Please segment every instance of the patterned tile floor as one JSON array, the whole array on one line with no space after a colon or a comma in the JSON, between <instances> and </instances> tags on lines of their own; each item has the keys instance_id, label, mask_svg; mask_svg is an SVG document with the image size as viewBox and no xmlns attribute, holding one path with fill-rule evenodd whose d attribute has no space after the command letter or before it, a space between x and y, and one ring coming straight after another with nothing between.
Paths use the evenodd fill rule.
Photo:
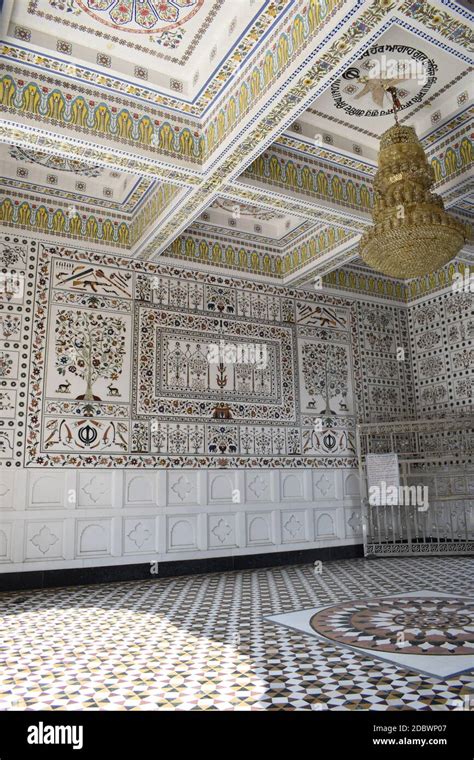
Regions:
<instances>
[{"instance_id":1,"label":"patterned tile floor","mask_svg":"<svg viewBox=\"0 0 474 760\"><path fill-rule=\"evenodd\" d=\"M445 679L453 675L474 671L474 597L462 596L430 591L416 591L352 600L270 617L266 619L304 633L314 635L325 643L332 642L351 649L361 655L390 662L402 668L416 671L426 675Z\"/></svg>"},{"instance_id":2,"label":"patterned tile floor","mask_svg":"<svg viewBox=\"0 0 474 760\"><path fill-rule=\"evenodd\" d=\"M314 574L312 565L221 573L188 577L0 594L0 709L253 710L277 709L396 710L435 710L458 709L474 694L474 673L466 673L440 680L338 646L263 619L271 615L374 596L421 590L470 595L474 590L474 560L469 558L378 559L324 562L321 574Z\"/></svg>"}]
</instances>

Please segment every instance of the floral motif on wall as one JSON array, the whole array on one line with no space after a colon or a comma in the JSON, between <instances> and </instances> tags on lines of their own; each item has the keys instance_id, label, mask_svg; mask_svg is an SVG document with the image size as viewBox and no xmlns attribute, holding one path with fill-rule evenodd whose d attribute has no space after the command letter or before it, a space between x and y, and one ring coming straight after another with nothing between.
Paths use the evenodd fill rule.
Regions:
<instances>
[{"instance_id":1,"label":"floral motif on wall","mask_svg":"<svg viewBox=\"0 0 474 760\"><path fill-rule=\"evenodd\" d=\"M15 340L19 340L20 336L21 320L19 316L7 314L0 314L0 339L9 340L7 339Z\"/></svg>"},{"instance_id":2,"label":"floral motif on wall","mask_svg":"<svg viewBox=\"0 0 474 760\"><path fill-rule=\"evenodd\" d=\"M435 405L440 402L445 400L447 393L447 388L443 385L438 385L436 386L429 386L423 389L421 393L421 398L424 404L431 406Z\"/></svg>"},{"instance_id":3,"label":"floral motif on wall","mask_svg":"<svg viewBox=\"0 0 474 760\"><path fill-rule=\"evenodd\" d=\"M430 356L422 360L420 364L420 371L423 377L431 378L435 377L441 373L444 367L443 358L434 356Z\"/></svg>"},{"instance_id":4,"label":"floral motif on wall","mask_svg":"<svg viewBox=\"0 0 474 760\"><path fill-rule=\"evenodd\" d=\"M34 331L31 320L28 296L33 292L36 262L36 242L4 233L0 237L0 269L6 276L0 286L0 341L5 341L0 347L0 420L10 420L2 423L9 428L0 432L0 466L20 465L23 459L26 422L25 412L27 392L27 369L30 358L30 344Z\"/></svg>"},{"instance_id":5,"label":"floral motif on wall","mask_svg":"<svg viewBox=\"0 0 474 760\"><path fill-rule=\"evenodd\" d=\"M124 321L119 318L104 317L101 313L72 312L61 310L57 314L56 339L56 369L60 375L65 376L70 373L83 379L86 385L84 392L76 398L88 401L101 400L92 393L94 384L99 378L115 381L120 377L125 351L125 338L126 330ZM109 395L119 395L118 391ZM109 390L116 387L110 384Z\"/></svg>"},{"instance_id":6,"label":"floral motif on wall","mask_svg":"<svg viewBox=\"0 0 474 760\"><path fill-rule=\"evenodd\" d=\"M14 399L15 397L14 391L2 391L0 394L0 410L1 416L12 416L8 413L15 409Z\"/></svg>"},{"instance_id":7,"label":"floral motif on wall","mask_svg":"<svg viewBox=\"0 0 474 760\"><path fill-rule=\"evenodd\" d=\"M11 373L14 363L12 358L9 353L0 350L0 377L8 377Z\"/></svg>"},{"instance_id":8,"label":"floral motif on wall","mask_svg":"<svg viewBox=\"0 0 474 760\"><path fill-rule=\"evenodd\" d=\"M358 303L357 309L360 320L360 326L361 360L361 371L357 378L360 385L358 390L359 404L359 420L367 422L374 422L410 418L414 413L414 400L411 362L410 339L405 306Z\"/></svg>"},{"instance_id":9,"label":"floral motif on wall","mask_svg":"<svg viewBox=\"0 0 474 760\"><path fill-rule=\"evenodd\" d=\"M25 249L24 244L11 242L9 239L0 241L0 267L8 269L20 267L24 267L26 262Z\"/></svg>"},{"instance_id":10,"label":"floral motif on wall","mask_svg":"<svg viewBox=\"0 0 474 760\"><path fill-rule=\"evenodd\" d=\"M76 15L80 13L80 9L76 6L76 0L48 0L51 7L68 13L72 13Z\"/></svg>"},{"instance_id":11,"label":"floral motif on wall","mask_svg":"<svg viewBox=\"0 0 474 760\"><path fill-rule=\"evenodd\" d=\"M348 374L349 370L347 348L343 346L306 343L303 347L303 372L307 393L313 400L309 402L308 407L316 408L316 401L315 397L321 399L321 405L317 412L328 416L337 414L341 410L347 411L345 402L348 392ZM335 411L331 410L331 402L339 397L339 410Z\"/></svg>"}]
</instances>

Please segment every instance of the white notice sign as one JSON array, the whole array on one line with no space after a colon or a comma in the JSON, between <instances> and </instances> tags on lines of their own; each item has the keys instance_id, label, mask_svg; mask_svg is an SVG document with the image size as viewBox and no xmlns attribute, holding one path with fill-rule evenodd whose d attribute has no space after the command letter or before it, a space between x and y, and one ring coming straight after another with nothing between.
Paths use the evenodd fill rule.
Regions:
<instances>
[{"instance_id":1,"label":"white notice sign","mask_svg":"<svg viewBox=\"0 0 474 760\"><path fill-rule=\"evenodd\" d=\"M366 458L368 492L369 496L369 504L376 506L383 506L397 504L400 482L398 459L397 453L390 453L386 454L368 454Z\"/></svg>"}]
</instances>

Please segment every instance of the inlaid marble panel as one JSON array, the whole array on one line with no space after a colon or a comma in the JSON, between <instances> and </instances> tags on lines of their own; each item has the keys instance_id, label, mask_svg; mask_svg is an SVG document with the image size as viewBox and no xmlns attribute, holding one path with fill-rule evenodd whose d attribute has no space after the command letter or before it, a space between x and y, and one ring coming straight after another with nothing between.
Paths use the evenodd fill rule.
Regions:
<instances>
[{"instance_id":1,"label":"inlaid marble panel","mask_svg":"<svg viewBox=\"0 0 474 760\"><path fill-rule=\"evenodd\" d=\"M355 426L356 405L353 374L359 368L357 327L354 308L349 301L321 293L294 294L290 289L181 270L165 265L147 264L41 244L37 263L38 283L35 295L35 353L30 375L30 421L26 449L26 466L98 468L122 467L145 468L261 468L352 467L355 462ZM0 373L18 376L20 360L9 347L0 345ZM173 483L176 504L196 500L180 476ZM141 495L128 484L133 499L146 505L155 495ZM14 401L5 391L0 400L9 414ZM262 499L248 482L249 498ZM3 330L15 330L18 326L4 324ZM3 448L13 447L13 441L4 441Z\"/></svg>"}]
</instances>

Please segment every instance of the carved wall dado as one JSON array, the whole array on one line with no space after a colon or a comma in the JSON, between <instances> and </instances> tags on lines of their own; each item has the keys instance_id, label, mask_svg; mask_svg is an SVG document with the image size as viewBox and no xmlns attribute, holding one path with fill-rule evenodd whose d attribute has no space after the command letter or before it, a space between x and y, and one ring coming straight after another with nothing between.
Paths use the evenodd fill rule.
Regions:
<instances>
[{"instance_id":1,"label":"carved wall dado","mask_svg":"<svg viewBox=\"0 0 474 760\"><path fill-rule=\"evenodd\" d=\"M119 261L102 254L92 254L40 244L39 253L25 466L120 467L350 467L355 465L354 432L356 413L356 385L359 381L356 313L350 301L329 295L293 292L284 288L155 265ZM211 347L219 348L215 364L207 361ZM226 420L216 416L224 406Z\"/></svg>"},{"instance_id":2,"label":"carved wall dado","mask_svg":"<svg viewBox=\"0 0 474 760\"><path fill-rule=\"evenodd\" d=\"M281 470L130 470L90 470L60 469L0 470L0 573L43 569L125 564L305 549L361 543L361 521L357 474L345 469Z\"/></svg>"}]
</instances>

